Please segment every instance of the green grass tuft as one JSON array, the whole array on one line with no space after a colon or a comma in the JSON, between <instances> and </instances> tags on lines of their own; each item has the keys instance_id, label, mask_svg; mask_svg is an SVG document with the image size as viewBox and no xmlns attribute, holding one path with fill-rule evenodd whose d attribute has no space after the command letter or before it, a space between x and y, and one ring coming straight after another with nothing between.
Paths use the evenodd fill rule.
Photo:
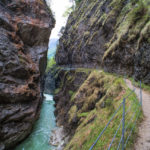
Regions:
<instances>
[{"instance_id":1,"label":"green grass tuft","mask_svg":"<svg viewBox=\"0 0 150 150\"><path fill-rule=\"evenodd\" d=\"M143 83L141 83L141 88L146 91L150 93L150 86ZM140 87L140 81L136 81L132 78L128 78L132 81L132 85L133 83L136 87Z\"/></svg>"},{"instance_id":2,"label":"green grass tuft","mask_svg":"<svg viewBox=\"0 0 150 150\"><path fill-rule=\"evenodd\" d=\"M74 117L78 117L80 121L75 133L71 140L64 149L66 150L81 150L79 149L85 150L89 149L108 122L111 118L113 114L120 104L125 96L129 95L131 91L126 85L123 78L107 73L96 71L92 71L87 79L82 85L76 93L74 97L75 104L71 108L69 112L70 117L69 118L69 123ZM136 114L131 122L128 127L125 136L125 140L130 132L134 124L134 122L140 111L140 115L136 125L131 136L127 145L127 149L132 149L133 143L137 136L138 128L138 124L142 117L141 107L135 93L131 94L126 100L126 112L130 107L130 110L126 116L125 127L129 123L133 115ZM122 118L122 106L117 114L106 130L101 138L95 146L93 150L107 149L115 133ZM112 150L116 150L118 144L121 137L122 129L121 127L112 146ZM103 93L101 97L98 99L99 92ZM81 108L78 110L78 102ZM94 105L96 106L92 108L88 106Z\"/></svg>"}]
</instances>

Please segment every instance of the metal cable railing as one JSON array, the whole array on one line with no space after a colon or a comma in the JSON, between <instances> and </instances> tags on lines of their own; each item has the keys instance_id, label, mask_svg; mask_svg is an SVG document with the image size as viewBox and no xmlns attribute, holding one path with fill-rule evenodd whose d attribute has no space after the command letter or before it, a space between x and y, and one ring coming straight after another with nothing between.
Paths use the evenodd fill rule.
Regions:
<instances>
[{"instance_id":1,"label":"metal cable railing","mask_svg":"<svg viewBox=\"0 0 150 150\"><path fill-rule=\"evenodd\" d=\"M110 150L110 148L111 148L114 141L119 130L121 126L123 119L120 121L120 123L117 129L111 142L109 146L108 150ZM126 116L128 112L129 112L131 108L130 106L129 108L125 114Z\"/></svg>"},{"instance_id":2,"label":"metal cable railing","mask_svg":"<svg viewBox=\"0 0 150 150\"><path fill-rule=\"evenodd\" d=\"M122 118L117 128L109 145L108 150L110 150L113 144L113 142L114 142L118 132L122 124L122 128L121 137L118 144L117 149L118 150L120 149L120 146L122 146L122 150L126 150L125 149L134 129L137 121L139 117L141 111L142 101L142 95L141 80L140 83L140 93L139 91L140 95L140 107L136 109L135 113L134 111L127 125L125 127L125 122L127 113L130 111L131 107L130 105L129 109L125 112L125 110L127 98L133 94L134 94L134 93L136 89L134 86L134 88L127 96L123 98L123 101L119 106L107 124L101 132L98 137L90 148L89 150L93 150L94 147L100 139L111 122L114 118L117 113L120 109L121 107L123 108L122 117ZM125 134L132 122L135 122L134 123L132 127L129 133L129 134L125 140ZM134 120L134 118L136 118L135 121ZM126 79L125 82L126 84ZM137 113L138 111L138 115Z\"/></svg>"},{"instance_id":3,"label":"metal cable railing","mask_svg":"<svg viewBox=\"0 0 150 150\"><path fill-rule=\"evenodd\" d=\"M117 113L121 107L123 103L121 103L113 115L110 120L105 127L96 140L89 150L92 150L100 138L103 134L104 132L107 128L110 123L114 118Z\"/></svg>"}]
</instances>

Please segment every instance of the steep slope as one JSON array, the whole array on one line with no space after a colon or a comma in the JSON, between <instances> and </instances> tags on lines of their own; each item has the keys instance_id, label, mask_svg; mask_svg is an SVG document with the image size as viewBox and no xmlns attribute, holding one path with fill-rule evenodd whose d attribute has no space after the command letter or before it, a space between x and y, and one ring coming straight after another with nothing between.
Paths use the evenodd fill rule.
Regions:
<instances>
[{"instance_id":1,"label":"steep slope","mask_svg":"<svg viewBox=\"0 0 150 150\"><path fill-rule=\"evenodd\" d=\"M130 95L126 100L126 121L125 126L127 127L126 132L125 138L126 140L134 124L134 119L139 115L140 106L137 98L135 94L131 95L131 91L126 85L123 79L120 77L103 72L104 71L85 69L87 70L79 69L65 72L60 71L58 76L61 82L59 87L56 91L55 99L56 103L56 108L57 122L59 125L63 125L70 138L67 144L64 149L67 150L86 150L90 148L106 125L118 107L122 102L123 97ZM94 150L102 150L107 149L119 125L122 118L122 109L120 109L115 117L101 138L97 143L94 148ZM122 128L120 128L112 146L112 149L117 149L122 133ZM133 149L133 141L137 138L134 138L137 132L137 128L136 128L130 138L127 144L127 149Z\"/></svg>"},{"instance_id":2,"label":"steep slope","mask_svg":"<svg viewBox=\"0 0 150 150\"><path fill-rule=\"evenodd\" d=\"M79 88L89 75L90 71L87 70L87 71L79 69L75 70L65 71L67 70L60 69L57 73L56 88L57 88L55 91L55 95L54 99L56 103L56 108L55 115L57 115L57 122L59 125L63 125L67 131L68 132L74 132L73 128L76 128L76 125L77 121L75 117L74 120L73 122L72 120L72 124L71 126L68 122L69 118L69 114L68 113L73 103L72 102L74 101L70 101L73 99L74 95Z\"/></svg>"},{"instance_id":3,"label":"steep slope","mask_svg":"<svg viewBox=\"0 0 150 150\"><path fill-rule=\"evenodd\" d=\"M58 49L56 56L56 60L57 64L61 65L84 66L98 66L103 67L105 71L118 73L121 74L127 74L131 76L135 76L136 79L142 79L144 83L150 84L150 38L150 0L98 0L82 0L78 7L70 16L64 33L59 42L60 43Z\"/></svg>"},{"instance_id":4,"label":"steep slope","mask_svg":"<svg viewBox=\"0 0 150 150\"><path fill-rule=\"evenodd\" d=\"M128 75L133 77L137 80L141 80L148 85L150 84L150 24L150 0L81 0L77 8L70 14L64 33L60 39L55 58L56 64L67 68L68 66L75 69L73 73L70 71L59 72L57 80L60 81L58 88L55 95L57 120L58 124L63 125L70 136L70 139L65 148L65 150L76 150L80 149L85 150L89 149L105 126L112 115L122 101L123 97L129 94L130 90L123 81L123 78L119 77L115 74ZM117 117L107 130L103 136L98 142L94 149L107 149L122 117L122 113L120 111ZM126 108L131 107L131 112L129 112L125 127L130 120L132 115L136 113L134 120L138 114L136 110L141 110L139 103L135 94L134 94L126 101L128 102ZM136 127L127 145L127 149L133 149L133 145L137 131ZM113 148L116 149L121 136L121 132L120 129L113 144ZM95 68L99 68L99 70L87 72L84 67ZM129 132L133 126L133 121L127 130L126 137L129 133ZM82 78L83 75L77 75L75 72L84 72L86 77ZM108 74L107 72L116 73L114 74ZM82 68L80 70L74 68ZM78 82L80 78L82 81ZM105 71L101 71L100 68Z\"/></svg>"},{"instance_id":5,"label":"steep slope","mask_svg":"<svg viewBox=\"0 0 150 150\"><path fill-rule=\"evenodd\" d=\"M12 149L15 145L26 137L30 132L34 123L38 116L42 99L42 77L45 71L47 59L47 53L49 37L52 29L54 27L55 21L53 18L52 14L47 8L44 0L1 0L0 3L0 68L0 150L8 149Z\"/></svg>"}]
</instances>

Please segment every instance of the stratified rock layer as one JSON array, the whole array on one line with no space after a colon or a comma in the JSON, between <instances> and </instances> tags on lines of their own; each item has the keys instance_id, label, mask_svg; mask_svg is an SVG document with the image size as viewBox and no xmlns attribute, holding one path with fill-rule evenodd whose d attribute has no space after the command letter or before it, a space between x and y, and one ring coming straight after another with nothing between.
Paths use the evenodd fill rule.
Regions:
<instances>
[{"instance_id":1,"label":"stratified rock layer","mask_svg":"<svg viewBox=\"0 0 150 150\"><path fill-rule=\"evenodd\" d=\"M58 50L56 56L56 60L57 64L61 65L84 66L98 66L103 67L105 71L118 73L120 74L133 76L138 80L142 79L144 83L150 84L150 38L150 0L141 0L133 1L125 0L82 0L78 7L70 16L64 33L59 42Z\"/></svg>"},{"instance_id":2,"label":"stratified rock layer","mask_svg":"<svg viewBox=\"0 0 150 150\"><path fill-rule=\"evenodd\" d=\"M26 137L30 132L34 123L38 116L40 108L40 104L42 100L42 77L45 71L46 64L47 60L46 55L47 55L48 43L51 30L54 26L55 22L51 13L43 0L2 0L0 3L0 68L0 150L8 149L12 149L15 145Z\"/></svg>"}]
</instances>

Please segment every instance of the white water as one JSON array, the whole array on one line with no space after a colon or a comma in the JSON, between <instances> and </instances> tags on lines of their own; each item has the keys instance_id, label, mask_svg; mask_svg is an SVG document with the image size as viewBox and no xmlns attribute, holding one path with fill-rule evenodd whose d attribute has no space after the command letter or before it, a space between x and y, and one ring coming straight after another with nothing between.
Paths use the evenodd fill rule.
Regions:
<instances>
[{"instance_id":1,"label":"white water","mask_svg":"<svg viewBox=\"0 0 150 150\"><path fill-rule=\"evenodd\" d=\"M44 94L45 100L48 101L53 101L53 96L48 94Z\"/></svg>"}]
</instances>

